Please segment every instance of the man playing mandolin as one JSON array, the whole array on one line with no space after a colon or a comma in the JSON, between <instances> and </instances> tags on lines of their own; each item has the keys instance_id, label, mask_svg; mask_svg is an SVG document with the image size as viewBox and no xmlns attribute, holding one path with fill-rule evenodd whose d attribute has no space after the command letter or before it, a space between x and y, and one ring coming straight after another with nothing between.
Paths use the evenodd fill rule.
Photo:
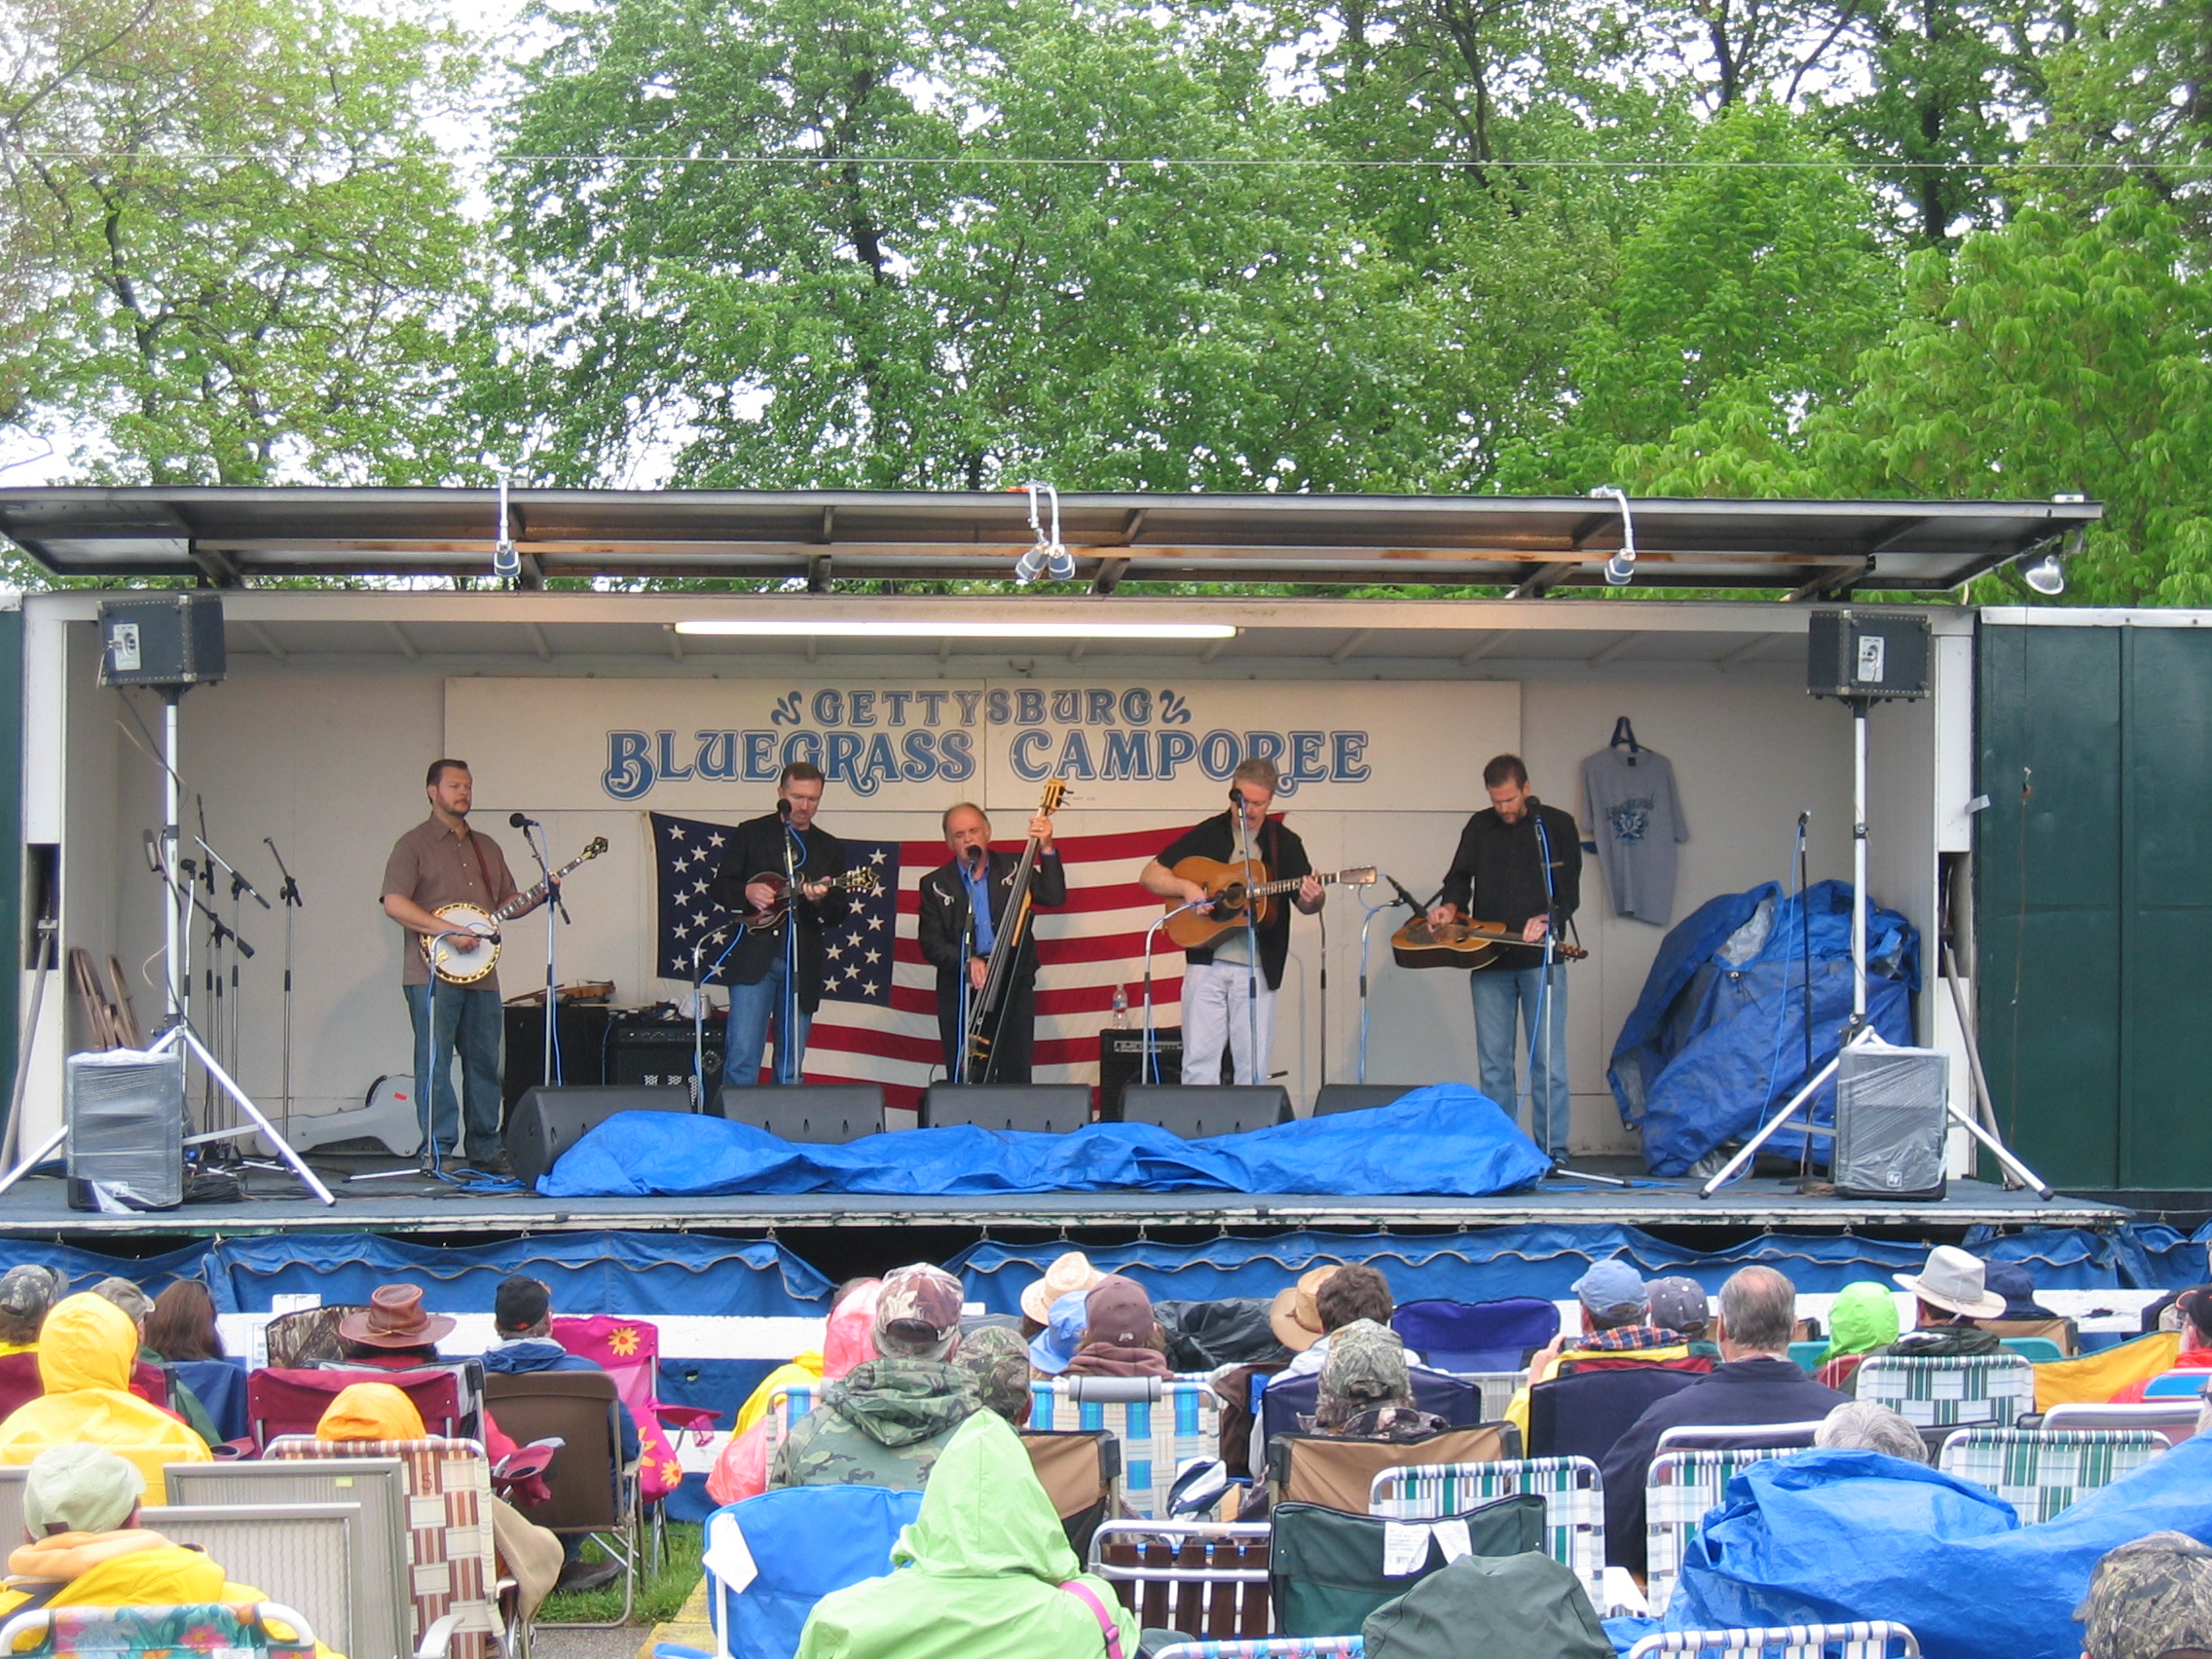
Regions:
<instances>
[{"instance_id":1,"label":"man playing mandolin","mask_svg":"<svg viewBox=\"0 0 2212 1659\"><path fill-rule=\"evenodd\" d=\"M1182 1082L1189 1084L1217 1084L1225 1042L1232 1056L1235 1084L1260 1084L1268 1081L1274 1023L1274 995L1280 984L1288 953L1289 912L1280 903L1271 903L1254 929L1231 928L1209 947L1189 949L1182 988ZM1322 908L1326 890L1314 876L1300 836L1268 817L1278 780L1277 768L1266 758L1251 758L1239 763L1229 780L1235 807L1194 826L1144 866L1138 879L1157 897L1179 903L1206 900L1207 888L1169 867L1194 857L1225 863L1250 861L1266 870L1254 873L1254 884L1297 879L1292 902L1309 916ZM1249 947L1256 935L1261 974L1255 975Z\"/></svg>"},{"instance_id":2,"label":"man playing mandolin","mask_svg":"<svg viewBox=\"0 0 2212 1659\"><path fill-rule=\"evenodd\" d=\"M1541 804L1530 791L1525 765L1517 756L1500 755L1488 763L1482 777L1493 807L1470 817L1428 920L1434 930L1468 920L1503 925L1506 935L1524 940L1524 947L1500 951L1470 975L1482 1090L1509 1114L1516 1114L1516 1016L1530 1044L1531 1137L1559 1163L1567 1158L1570 1104L1567 1075L1565 968L1555 963L1546 976L1541 945L1579 906L1579 834L1569 813Z\"/></svg>"},{"instance_id":3,"label":"man playing mandolin","mask_svg":"<svg viewBox=\"0 0 2212 1659\"><path fill-rule=\"evenodd\" d=\"M1019 861L1015 854L990 851L990 824L979 807L963 801L944 812L940 823L952 859L924 877L921 885L917 941L923 957L937 969L937 1007L948 1080L963 1080L962 977L970 1000L983 992ZM964 1081L1025 1085L1031 1081L1035 1011L1036 947L1033 932L1024 930L1008 985L1008 1004L986 1060L970 1068ZM1040 812L1029 820L1028 834L1039 845L1029 898L1036 906L1054 907L1067 901L1063 864L1052 840L1052 818Z\"/></svg>"},{"instance_id":4,"label":"man playing mandolin","mask_svg":"<svg viewBox=\"0 0 2212 1659\"><path fill-rule=\"evenodd\" d=\"M414 1030L417 1070L427 1053L434 1088L417 1079L418 1118L424 1128L424 1167L456 1151L460 1125L450 1070L458 1053L469 1158L478 1167L502 1175L508 1171L500 1142L502 1009L496 969L467 984L439 979L412 938L402 953L402 984ZM502 853L493 838L471 830L465 821L472 807L472 777L465 762L448 757L431 762L424 782L431 816L400 837L387 860L381 898L386 913L417 937L448 936L460 969L486 946L434 913L441 906L464 903L490 913L517 896L518 891ZM517 916L545 903L542 895Z\"/></svg>"}]
</instances>

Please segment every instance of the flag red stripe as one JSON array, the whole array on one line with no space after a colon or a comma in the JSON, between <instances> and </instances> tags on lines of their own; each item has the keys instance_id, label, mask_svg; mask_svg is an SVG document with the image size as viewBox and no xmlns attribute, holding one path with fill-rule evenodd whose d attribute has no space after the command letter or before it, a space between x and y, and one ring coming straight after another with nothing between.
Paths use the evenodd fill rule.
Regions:
<instances>
[{"instance_id":1,"label":"flag red stripe","mask_svg":"<svg viewBox=\"0 0 2212 1659\"><path fill-rule=\"evenodd\" d=\"M1040 908L1042 914L1092 913L1159 905L1164 909L1163 903L1134 882L1121 882L1071 889L1066 902L1059 905ZM903 889L897 895L896 907L902 917L918 915L920 902L920 888Z\"/></svg>"}]
</instances>

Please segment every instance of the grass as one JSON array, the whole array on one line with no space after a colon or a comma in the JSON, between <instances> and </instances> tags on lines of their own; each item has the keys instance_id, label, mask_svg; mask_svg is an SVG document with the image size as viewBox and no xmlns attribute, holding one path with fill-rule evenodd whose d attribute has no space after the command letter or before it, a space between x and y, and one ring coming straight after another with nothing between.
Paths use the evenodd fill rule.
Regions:
<instances>
[{"instance_id":1,"label":"grass","mask_svg":"<svg viewBox=\"0 0 2212 1659\"><path fill-rule=\"evenodd\" d=\"M702 1571L702 1529L698 1524L671 1523L667 1526L664 1563L660 1573L642 1576L630 1623L647 1627L673 1619L698 1582ZM622 1583L618 1580L606 1587L582 1593L555 1591L547 1597L536 1615L538 1622L608 1621L619 1615L622 1600ZM606 1559L597 1544L588 1544L584 1553L587 1560ZM649 1530L641 1530L646 1541L649 1562Z\"/></svg>"}]
</instances>

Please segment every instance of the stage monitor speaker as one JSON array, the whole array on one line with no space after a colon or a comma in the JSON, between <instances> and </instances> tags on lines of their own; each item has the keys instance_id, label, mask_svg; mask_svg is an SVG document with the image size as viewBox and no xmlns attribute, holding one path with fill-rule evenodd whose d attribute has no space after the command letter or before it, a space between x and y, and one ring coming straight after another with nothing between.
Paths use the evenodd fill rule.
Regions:
<instances>
[{"instance_id":1,"label":"stage monitor speaker","mask_svg":"<svg viewBox=\"0 0 2212 1659\"><path fill-rule=\"evenodd\" d=\"M881 1085L799 1085L758 1086L721 1090L720 1115L729 1121L757 1126L788 1141L815 1144L843 1144L886 1130L886 1098Z\"/></svg>"},{"instance_id":2,"label":"stage monitor speaker","mask_svg":"<svg viewBox=\"0 0 2212 1659\"><path fill-rule=\"evenodd\" d=\"M1825 608L1813 610L1808 617L1808 691L1813 695L1840 698L1921 698L1930 690L1931 628L1926 611Z\"/></svg>"},{"instance_id":3,"label":"stage monitor speaker","mask_svg":"<svg viewBox=\"0 0 2212 1659\"><path fill-rule=\"evenodd\" d=\"M1933 1200L1945 1197L1945 1148L1947 1124L1948 1055L1923 1049L1854 1047L1842 1050L1836 1081L1834 1149L1831 1176L1839 1198Z\"/></svg>"},{"instance_id":4,"label":"stage monitor speaker","mask_svg":"<svg viewBox=\"0 0 2212 1659\"><path fill-rule=\"evenodd\" d=\"M1329 1084L1317 1091L1312 1110L1313 1117L1389 1105L1419 1086L1403 1086L1349 1084Z\"/></svg>"},{"instance_id":5,"label":"stage monitor speaker","mask_svg":"<svg viewBox=\"0 0 2212 1659\"><path fill-rule=\"evenodd\" d=\"M527 1187L533 1186L587 1131L623 1111L691 1112L688 1090L681 1088L603 1087L536 1088L527 1090L510 1115L505 1133L505 1148L515 1175Z\"/></svg>"},{"instance_id":6,"label":"stage monitor speaker","mask_svg":"<svg viewBox=\"0 0 2212 1659\"><path fill-rule=\"evenodd\" d=\"M186 1107L183 1048L180 1044L156 1056L126 1050L73 1054L65 1060L66 1164L68 1204L74 1209L110 1211L170 1208L182 1203Z\"/></svg>"},{"instance_id":7,"label":"stage monitor speaker","mask_svg":"<svg viewBox=\"0 0 2212 1659\"><path fill-rule=\"evenodd\" d=\"M925 1126L973 1125L994 1130L1067 1133L1090 1122L1091 1090L1086 1085L970 1085L935 1084L924 1092L921 1118Z\"/></svg>"},{"instance_id":8,"label":"stage monitor speaker","mask_svg":"<svg viewBox=\"0 0 2212 1659\"><path fill-rule=\"evenodd\" d=\"M102 649L99 682L104 686L188 686L220 682L225 676L227 666L222 607L217 593L187 589L101 602L98 612Z\"/></svg>"},{"instance_id":9,"label":"stage monitor speaker","mask_svg":"<svg viewBox=\"0 0 2212 1659\"><path fill-rule=\"evenodd\" d=\"M1261 1128L1291 1121L1293 1115L1286 1089L1279 1086L1163 1086L1130 1085L1121 1096L1122 1122L1155 1124L1187 1139L1199 1139Z\"/></svg>"}]
</instances>

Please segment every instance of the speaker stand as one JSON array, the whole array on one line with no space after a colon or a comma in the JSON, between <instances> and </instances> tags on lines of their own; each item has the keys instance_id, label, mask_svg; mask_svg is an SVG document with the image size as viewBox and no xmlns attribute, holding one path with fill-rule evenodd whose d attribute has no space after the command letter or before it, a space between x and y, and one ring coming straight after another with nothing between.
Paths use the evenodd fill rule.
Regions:
<instances>
[{"instance_id":1,"label":"speaker stand","mask_svg":"<svg viewBox=\"0 0 2212 1659\"><path fill-rule=\"evenodd\" d=\"M188 1023L178 1018L150 1045L148 1052L159 1053L180 1044L201 1062L207 1075L249 1120L246 1124L185 1137L187 1146L232 1139L259 1131L296 1177L325 1206L335 1205L335 1198L242 1088L224 1070Z\"/></svg>"}]
</instances>

